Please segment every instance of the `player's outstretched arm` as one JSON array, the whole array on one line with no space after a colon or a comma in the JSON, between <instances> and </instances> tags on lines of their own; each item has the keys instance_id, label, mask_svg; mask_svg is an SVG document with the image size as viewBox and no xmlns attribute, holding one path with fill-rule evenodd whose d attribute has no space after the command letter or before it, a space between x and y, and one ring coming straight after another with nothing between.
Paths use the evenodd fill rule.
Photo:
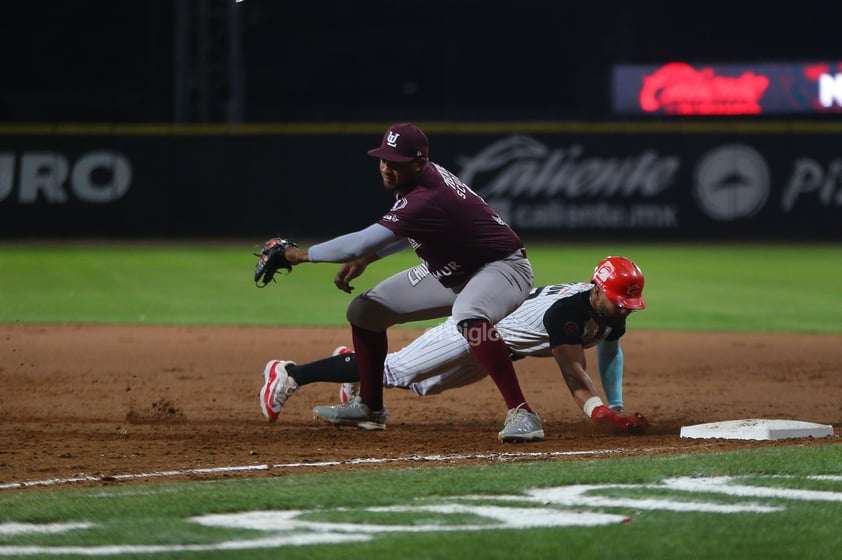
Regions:
<instances>
[{"instance_id":1,"label":"player's outstretched arm","mask_svg":"<svg viewBox=\"0 0 842 560\"><path fill-rule=\"evenodd\" d=\"M559 367L563 377L574 399L580 408L583 408L586 402L593 397L598 397L598 394L589 375L586 370L586 359L583 347L577 344L561 344L552 348L552 353Z\"/></svg>"},{"instance_id":2,"label":"player's outstretched arm","mask_svg":"<svg viewBox=\"0 0 842 560\"><path fill-rule=\"evenodd\" d=\"M313 246L308 249L290 246L286 248L285 256L290 265L296 265L306 262L321 262L344 263L334 279L335 286L349 294L353 289L349 282L363 273L368 264L403 245L392 231L378 224L374 224L364 229L353 233L343 235Z\"/></svg>"},{"instance_id":3,"label":"player's outstretched arm","mask_svg":"<svg viewBox=\"0 0 842 560\"><path fill-rule=\"evenodd\" d=\"M308 249L292 246L286 247L285 256L291 265L295 265L307 262L318 262L347 263L365 257L375 260L381 250L395 246L400 246L398 238L392 231L378 224L374 224L364 229L353 233L346 234L312 246Z\"/></svg>"},{"instance_id":4,"label":"player's outstretched arm","mask_svg":"<svg viewBox=\"0 0 842 560\"><path fill-rule=\"evenodd\" d=\"M598 395L591 379L587 372L585 354L582 346L574 344L561 344L552 348L552 353L558 364L566 383L578 405L582 408L586 416L598 424L610 427L618 431L626 433L642 433L649 425L645 418L638 413L628 416L624 416L613 411L606 405Z\"/></svg>"}]
</instances>

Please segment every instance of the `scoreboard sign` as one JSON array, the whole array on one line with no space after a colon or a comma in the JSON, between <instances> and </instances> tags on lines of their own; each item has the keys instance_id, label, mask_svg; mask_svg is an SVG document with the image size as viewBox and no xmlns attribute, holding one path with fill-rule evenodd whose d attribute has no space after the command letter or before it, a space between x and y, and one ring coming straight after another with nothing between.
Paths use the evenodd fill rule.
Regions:
<instances>
[{"instance_id":1,"label":"scoreboard sign","mask_svg":"<svg viewBox=\"0 0 842 560\"><path fill-rule=\"evenodd\" d=\"M615 114L624 116L647 115L702 116L808 114L842 114L842 61L826 62L735 64L693 64L685 62L670 62L660 65L618 65L612 69L612 109Z\"/></svg>"}]
</instances>

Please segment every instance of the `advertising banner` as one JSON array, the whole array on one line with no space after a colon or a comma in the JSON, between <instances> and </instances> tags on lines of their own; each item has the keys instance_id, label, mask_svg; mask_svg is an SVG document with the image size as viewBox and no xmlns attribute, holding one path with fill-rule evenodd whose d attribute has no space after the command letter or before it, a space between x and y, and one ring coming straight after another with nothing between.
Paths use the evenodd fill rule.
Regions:
<instances>
[{"instance_id":1,"label":"advertising banner","mask_svg":"<svg viewBox=\"0 0 842 560\"><path fill-rule=\"evenodd\" d=\"M674 61L656 65L619 65L612 68L612 109L614 114L620 116L649 115L696 116L715 115L806 115L842 113L842 61L813 61L812 62L703 64Z\"/></svg>"},{"instance_id":2,"label":"advertising banner","mask_svg":"<svg viewBox=\"0 0 842 560\"><path fill-rule=\"evenodd\" d=\"M453 123L420 123L430 135L432 160L458 174L523 236L568 239L842 240L842 128L831 123L675 123L518 123L457 126ZM92 236L147 237L262 237L278 235L323 238L360 229L382 217L394 200L383 188L377 161L365 153L378 144L383 127L365 125L291 130L279 125L265 130L201 134L189 130L172 133L0 134L0 234L4 237Z\"/></svg>"}]
</instances>

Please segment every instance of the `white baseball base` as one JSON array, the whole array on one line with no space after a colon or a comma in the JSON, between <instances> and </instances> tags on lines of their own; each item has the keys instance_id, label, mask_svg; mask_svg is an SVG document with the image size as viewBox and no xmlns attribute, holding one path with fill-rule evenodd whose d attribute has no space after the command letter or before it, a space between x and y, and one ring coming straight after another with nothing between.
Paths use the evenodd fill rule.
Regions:
<instances>
[{"instance_id":1,"label":"white baseball base","mask_svg":"<svg viewBox=\"0 0 842 560\"><path fill-rule=\"evenodd\" d=\"M833 426L794 420L760 419L744 419L709 423L681 427L680 438L709 439L770 440L811 437L816 438L834 436Z\"/></svg>"}]
</instances>

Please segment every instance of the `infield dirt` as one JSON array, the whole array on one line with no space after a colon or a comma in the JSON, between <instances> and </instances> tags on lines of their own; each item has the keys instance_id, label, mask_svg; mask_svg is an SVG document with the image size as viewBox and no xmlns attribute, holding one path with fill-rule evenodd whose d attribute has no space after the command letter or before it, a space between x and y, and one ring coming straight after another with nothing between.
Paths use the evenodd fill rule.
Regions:
<instances>
[{"instance_id":1,"label":"infield dirt","mask_svg":"<svg viewBox=\"0 0 842 560\"><path fill-rule=\"evenodd\" d=\"M337 461L330 469L365 469L426 464L461 464L513 460L550 460L580 460L582 456L562 452L611 450L611 456L701 452L779 445L820 445L839 442L842 423L842 336L832 335L678 333L631 330L624 338L626 408L644 413L654 426L643 436L617 436L592 425L574 403L553 360L530 358L515 363L526 398L544 419L546 440L530 444L501 444L496 440L507 410L490 378L471 386L424 398L394 388L384 392L389 415L387 431L367 432L351 428L337 429L313 418L312 406L336 402L338 385L308 384L291 397L276 424L267 423L261 415L257 395L266 361L277 358L304 362L327 357L338 344L350 345L349 329L237 327L169 327L102 325L5 325L0 325L0 485L85 476L97 478L84 484L113 484L118 475L258 465L286 465L255 472L225 472L183 475L195 478L278 475L323 470L326 466L294 466ZM793 419L834 425L834 437L777 441L689 440L678 437L682 425L746 418ZM416 329L392 329L389 348L396 349L421 333ZM391 459L384 463L359 463L351 460L369 457ZM587 351L594 380L599 387L593 351ZM507 459L506 452L539 454Z\"/></svg>"}]
</instances>

